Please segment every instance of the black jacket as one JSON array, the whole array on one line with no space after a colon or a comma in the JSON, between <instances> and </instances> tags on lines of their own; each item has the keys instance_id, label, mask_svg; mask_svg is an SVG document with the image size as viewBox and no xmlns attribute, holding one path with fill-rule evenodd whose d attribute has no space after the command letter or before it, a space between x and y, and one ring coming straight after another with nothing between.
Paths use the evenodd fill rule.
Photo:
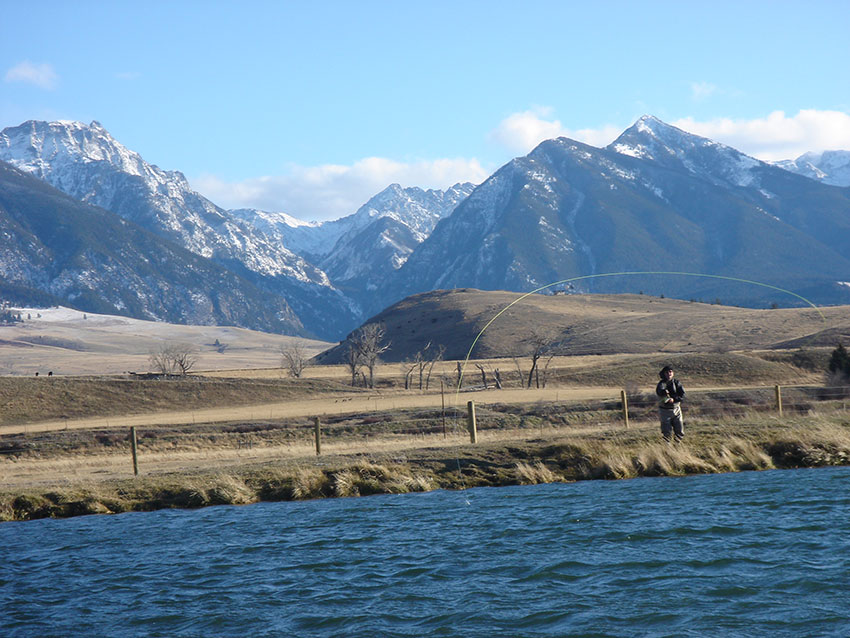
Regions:
<instances>
[{"instance_id":1,"label":"black jacket","mask_svg":"<svg viewBox=\"0 0 850 638\"><path fill-rule=\"evenodd\" d=\"M662 380L656 385L656 394L662 398L661 407L673 408L675 404L679 404L685 395L685 391L682 385L677 379L674 378L669 382ZM674 403L673 405L665 403L664 401L668 396L674 398Z\"/></svg>"}]
</instances>

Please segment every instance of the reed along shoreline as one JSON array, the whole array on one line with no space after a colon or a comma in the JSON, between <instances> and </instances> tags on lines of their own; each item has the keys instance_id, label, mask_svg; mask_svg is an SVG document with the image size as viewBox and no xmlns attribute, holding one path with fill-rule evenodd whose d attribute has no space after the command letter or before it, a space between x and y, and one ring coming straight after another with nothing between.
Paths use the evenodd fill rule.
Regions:
<instances>
[{"instance_id":1,"label":"reed along shoreline","mask_svg":"<svg viewBox=\"0 0 850 638\"><path fill-rule=\"evenodd\" d=\"M202 470L162 473L93 482L57 477L56 486L0 491L0 522L178 508L195 508L217 505L241 505L259 502L422 492L438 489L462 490L471 488L591 480L604 480L777 469L850 465L850 416L842 411L827 415L809 415L780 419L758 415L725 423L698 421L687 424L687 439L681 444L662 443L656 425L644 422L629 430L600 426L597 431L559 432L542 437L534 430L517 439L442 447L415 446L403 451L334 455L276 462L213 466ZM14 463L5 465L7 471L14 469Z\"/></svg>"}]
</instances>

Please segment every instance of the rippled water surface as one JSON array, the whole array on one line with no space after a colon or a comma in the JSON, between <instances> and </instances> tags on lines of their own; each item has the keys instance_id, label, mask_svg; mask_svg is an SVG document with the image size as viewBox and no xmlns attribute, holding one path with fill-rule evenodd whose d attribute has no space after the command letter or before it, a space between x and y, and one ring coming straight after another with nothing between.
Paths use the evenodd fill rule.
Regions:
<instances>
[{"instance_id":1,"label":"rippled water surface","mask_svg":"<svg viewBox=\"0 0 850 638\"><path fill-rule=\"evenodd\" d=\"M131 514L0 524L0 636L789 636L850 636L850 467L504 488Z\"/></svg>"}]
</instances>

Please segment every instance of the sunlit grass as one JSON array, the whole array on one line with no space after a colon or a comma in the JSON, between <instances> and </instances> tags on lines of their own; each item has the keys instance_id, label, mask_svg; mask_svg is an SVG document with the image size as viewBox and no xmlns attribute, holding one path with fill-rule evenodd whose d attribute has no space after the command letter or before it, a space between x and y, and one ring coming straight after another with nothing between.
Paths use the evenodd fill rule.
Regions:
<instances>
[{"instance_id":1,"label":"sunlit grass","mask_svg":"<svg viewBox=\"0 0 850 638\"><path fill-rule=\"evenodd\" d=\"M285 443L259 443L250 447L222 447L221 441L207 435L187 439L176 448L163 439L139 453L141 476L134 478L127 448L105 443L112 452L55 451L56 457L3 459L0 520L244 503L272 500L297 500L337 496L354 497L380 493L393 494L482 485L533 484L594 479L626 479L644 476L681 476L691 474L850 464L850 416L840 409L783 418L755 411L733 417L703 417L687 420L685 442L664 443L656 422L635 420L628 430L618 421L564 425L564 420L545 417L527 422L532 426L479 430L479 445L471 445L462 422L450 424L445 435L437 431L406 435L390 432L365 439L331 430L323 441L322 456L318 458L309 436Z\"/></svg>"}]
</instances>

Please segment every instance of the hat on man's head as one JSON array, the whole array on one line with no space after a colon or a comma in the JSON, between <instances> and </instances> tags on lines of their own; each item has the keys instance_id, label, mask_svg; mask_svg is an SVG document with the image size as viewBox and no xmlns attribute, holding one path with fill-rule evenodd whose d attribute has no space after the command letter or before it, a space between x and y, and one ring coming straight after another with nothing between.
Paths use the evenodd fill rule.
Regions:
<instances>
[{"instance_id":1,"label":"hat on man's head","mask_svg":"<svg viewBox=\"0 0 850 638\"><path fill-rule=\"evenodd\" d=\"M673 370L671 366L667 365L666 365L659 371L659 376L663 378L664 376L667 371L671 371Z\"/></svg>"}]
</instances>

